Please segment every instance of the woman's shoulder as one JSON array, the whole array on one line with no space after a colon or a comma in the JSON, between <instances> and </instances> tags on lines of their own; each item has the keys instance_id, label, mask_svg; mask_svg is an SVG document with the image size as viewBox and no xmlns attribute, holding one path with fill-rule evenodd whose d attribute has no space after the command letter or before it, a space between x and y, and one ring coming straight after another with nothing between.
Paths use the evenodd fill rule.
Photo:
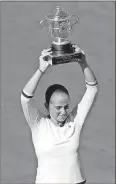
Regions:
<instances>
[{"instance_id":1,"label":"woman's shoulder","mask_svg":"<svg viewBox=\"0 0 116 184\"><path fill-rule=\"evenodd\" d=\"M49 120L50 118L50 116L42 113L41 115L39 114L36 120L37 122L38 123L45 122Z\"/></svg>"},{"instance_id":2,"label":"woman's shoulder","mask_svg":"<svg viewBox=\"0 0 116 184\"><path fill-rule=\"evenodd\" d=\"M77 114L77 107L76 107L74 108L73 108L71 112L69 114L67 118L67 122L74 122L75 120L75 118Z\"/></svg>"}]
</instances>

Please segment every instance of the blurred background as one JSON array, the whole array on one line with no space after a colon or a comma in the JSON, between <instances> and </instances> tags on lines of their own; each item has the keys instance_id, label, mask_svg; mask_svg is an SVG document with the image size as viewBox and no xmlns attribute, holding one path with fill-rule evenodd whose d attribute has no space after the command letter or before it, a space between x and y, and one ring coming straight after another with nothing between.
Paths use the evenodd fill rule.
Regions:
<instances>
[{"instance_id":1,"label":"blurred background","mask_svg":"<svg viewBox=\"0 0 116 184\"><path fill-rule=\"evenodd\" d=\"M114 119L114 91L115 61L114 54L115 50L114 45L114 31L115 9L114 2L2 2L1 5L1 184L12 183L33 183L35 179L36 174L37 160L32 142L30 129L24 117L20 103L20 95L23 88L27 82L37 69L38 65L38 57L43 49L49 48L53 40L53 39L47 31L40 28L39 23L49 12L54 10L58 4L64 11L71 13L76 13L79 18L79 23L75 25L69 37L72 43L76 44L85 51L88 63L93 70L97 78L99 85L99 93L96 101L84 125L81 136L80 147L80 156L86 178L88 183L114 183L114 133L115 124ZM75 63L67 64L54 66L48 69L45 75L41 79L40 83L35 95L34 104L41 111L46 113L44 106L44 94L48 86L55 83L59 83L64 85L68 88L72 102L71 106L73 107L75 103L80 101L85 91L85 87L83 75L79 65Z\"/></svg>"}]
</instances>

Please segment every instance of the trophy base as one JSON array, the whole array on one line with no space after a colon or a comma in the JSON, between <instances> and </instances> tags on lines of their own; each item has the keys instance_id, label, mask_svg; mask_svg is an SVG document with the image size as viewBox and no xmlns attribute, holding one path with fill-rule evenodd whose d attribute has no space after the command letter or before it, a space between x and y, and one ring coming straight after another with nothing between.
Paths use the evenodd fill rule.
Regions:
<instances>
[{"instance_id":1,"label":"trophy base","mask_svg":"<svg viewBox=\"0 0 116 184\"><path fill-rule=\"evenodd\" d=\"M82 53L80 52L76 52L75 49L71 43L69 42L65 44L57 44L53 42L51 46L52 56L53 56L52 60L52 64L54 65L68 63L72 62L76 62L77 60L82 58Z\"/></svg>"}]
</instances>

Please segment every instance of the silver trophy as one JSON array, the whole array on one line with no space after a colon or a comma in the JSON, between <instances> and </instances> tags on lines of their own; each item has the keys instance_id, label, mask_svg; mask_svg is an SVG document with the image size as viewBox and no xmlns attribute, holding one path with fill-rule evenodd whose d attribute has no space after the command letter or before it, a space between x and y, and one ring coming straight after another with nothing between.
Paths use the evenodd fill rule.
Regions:
<instances>
[{"instance_id":1,"label":"silver trophy","mask_svg":"<svg viewBox=\"0 0 116 184\"><path fill-rule=\"evenodd\" d=\"M71 62L75 62L75 60L80 59L81 59L82 55L83 54L79 51L76 51L75 48L68 39L68 37L71 31L73 26L77 23L79 19L78 18L75 14L70 15L69 13L65 12L58 7L60 6L57 6L56 10L50 13L46 16L45 17L40 23L41 26L47 28L47 29L51 34L51 35L54 39L50 47L51 48L52 56L52 64L54 65L58 64L62 64Z\"/></svg>"}]
</instances>

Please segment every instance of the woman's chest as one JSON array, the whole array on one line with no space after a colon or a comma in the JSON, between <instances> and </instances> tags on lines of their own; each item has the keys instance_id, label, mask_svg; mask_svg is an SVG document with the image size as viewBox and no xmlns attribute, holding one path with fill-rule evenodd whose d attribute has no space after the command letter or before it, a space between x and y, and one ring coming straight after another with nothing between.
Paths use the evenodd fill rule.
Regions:
<instances>
[{"instance_id":1,"label":"woman's chest","mask_svg":"<svg viewBox=\"0 0 116 184\"><path fill-rule=\"evenodd\" d=\"M37 153L50 152L58 154L60 149L60 153L65 152L71 152L78 149L79 143L79 134L74 123L70 123L63 127L59 127L59 128L54 126L54 124L52 127L50 123L46 124L41 125L39 128L35 135L34 133L32 136L34 146Z\"/></svg>"}]
</instances>

